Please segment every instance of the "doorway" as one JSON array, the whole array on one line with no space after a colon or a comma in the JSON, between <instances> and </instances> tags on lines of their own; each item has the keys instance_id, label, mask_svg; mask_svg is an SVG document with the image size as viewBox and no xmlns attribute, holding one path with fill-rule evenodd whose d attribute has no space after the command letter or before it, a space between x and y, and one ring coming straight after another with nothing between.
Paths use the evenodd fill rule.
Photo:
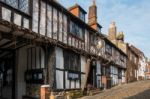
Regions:
<instances>
[{"instance_id":1,"label":"doorway","mask_svg":"<svg viewBox=\"0 0 150 99\"><path fill-rule=\"evenodd\" d=\"M97 87L96 84L97 86L96 82L97 84L96 79L96 61L92 61L90 67L90 71L88 76L87 85L88 87L95 88Z\"/></svg>"},{"instance_id":2,"label":"doorway","mask_svg":"<svg viewBox=\"0 0 150 99\"><path fill-rule=\"evenodd\" d=\"M0 49L0 99L14 99L15 95L15 77L14 73L15 67L14 62L15 64L14 60L15 62L14 58L15 60L14 55L14 51L12 50L4 49Z\"/></svg>"}]
</instances>

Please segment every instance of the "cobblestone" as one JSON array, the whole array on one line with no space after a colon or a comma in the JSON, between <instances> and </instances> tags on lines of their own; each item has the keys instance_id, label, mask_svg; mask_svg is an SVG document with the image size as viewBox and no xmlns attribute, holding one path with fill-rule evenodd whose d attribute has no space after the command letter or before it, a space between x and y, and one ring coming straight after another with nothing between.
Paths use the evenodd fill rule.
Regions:
<instances>
[{"instance_id":1,"label":"cobblestone","mask_svg":"<svg viewBox=\"0 0 150 99\"><path fill-rule=\"evenodd\" d=\"M139 81L127 84L119 85L110 89L102 91L103 92L94 96L87 96L80 99L150 99L150 80L146 80L148 81Z\"/></svg>"}]
</instances>

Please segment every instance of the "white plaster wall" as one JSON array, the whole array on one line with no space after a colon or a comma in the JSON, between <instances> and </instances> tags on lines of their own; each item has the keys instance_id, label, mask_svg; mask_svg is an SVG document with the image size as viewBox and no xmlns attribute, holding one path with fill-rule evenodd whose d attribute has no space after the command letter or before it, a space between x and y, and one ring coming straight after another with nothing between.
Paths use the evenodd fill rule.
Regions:
<instances>
[{"instance_id":1,"label":"white plaster wall","mask_svg":"<svg viewBox=\"0 0 150 99\"><path fill-rule=\"evenodd\" d=\"M25 47L22 48L18 50L17 51L16 58L18 59L16 60L18 65L17 66L17 80L16 84L17 83L16 87L17 87L16 89L17 93L16 91L17 96L16 94L17 99L22 99L22 95L25 95L26 89L26 84L24 78L24 73L26 69L27 65L27 51Z\"/></svg>"},{"instance_id":2,"label":"white plaster wall","mask_svg":"<svg viewBox=\"0 0 150 99\"><path fill-rule=\"evenodd\" d=\"M33 0L33 13L32 26L32 30L37 33L38 33L38 22L39 12L38 14L39 10L38 12L39 8L39 3L38 5L39 0Z\"/></svg>"},{"instance_id":3,"label":"white plaster wall","mask_svg":"<svg viewBox=\"0 0 150 99\"><path fill-rule=\"evenodd\" d=\"M49 5L47 5L47 21L48 19L47 24L47 36L51 38L52 38L52 7Z\"/></svg>"},{"instance_id":4,"label":"white plaster wall","mask_svg":"<svg viewBox=\"0 0 150 99\"><path fill-rule=\"evenodd\" d=\"M76 88L80 88L80 83L78 79L76 82Z\"/></svg>"},{"instance_id":5,"label":"white plaster wall","mask_svg":"<svg viewBox=\"0 0 150 99\"><path fill-rule=\"evenodd\" d=\"M2 8L2 19L3 19L10 22L11 18L11 11L10 10L3 7Z\"/></svg>"},{"instance_id":6,"label":"white plaster wall","mask_svg":"<svg viewBox=\"0 0 150 99\"><path fill-rule=\"evenodd\" d=\"M56 83L57 89L63 89L63 71L56 70Z\"/></svg>"},{"instance_id":7,"label":"white plaster wall","mask_svg":"<svg viewBox=\"0 0 150 99\"><path fill-rule=\"evenodd\" d=\"M56 49L56 67L60 69L64 69L64 64L63 53L63 49L58 47Z\"/></svg>"},{"instance_id":8,"label":"white plaster wall","mask_svg":"<svg viewBox=\"0 0 150 99\"><path fill-rule=\"evenodd\" d=\"M146 61L144 57L142 57L139 61L138 76L146 77L145 76L146 65Z\"/></svg>"},{"instance_id":9,"label":"white plaster wall","mask_svg":"<svg viewBox=\"0 0 150 99\"><path fill-rule=\"evenodd\" d=\"M21 26L21 15L15 13L14 16L14 23L19 26Z\"/></svg>"},{"instance_id":10,"label":"white plaster wall","mask_svg":"<svg viewBox=\"0 0 150 99\"><path fill-rule=\"evenodd\" d=\"M46 5L42 0L41 2L41 7L40 20L40 34L44 36L45 36L45 32L46 28L45 30L46 24Z\"/></svg>"},{"instance_id":11,"label":"white plaster wall","mask_svg":"<svg viewBox=\"0 0 150 99\"><path fill-rule=\"evenodd\" d=\"M83 56L81 56L81 72L85 73L86 67L85 68L86 64L86 58Z\"/></svg>"},{"instance_id":12,"label":"white plaster wall","mask_svg":"<svg viewBox=\"0 0 150 99\"><path fill-rule=\"evenodd\" d=\"M74 89L75 87L75 82L71 80L70 79L71 83L71 89Z\"/></svg>"},{"instance_id":13,"label":"white plaster wall","mask_svg":"<svg viewBox=\"0 0 150 99\"><path fill-rule=\"evenodd\" d=\"M85 74L81 74L81 88L83 88L84 84L84 83L85 79L84 81L85 77Z\"/></svg>"},{"instance_id":14,"label":"white plaster wall","mask_svg":"<svg viewBox=\"0 0 150 99\"><path fill-rule=\"evenodd\" d=\"M97 61L96 65L97 63L96 68L96 72L97 74L101 74L101 70L100 61Z\"/></svg>"},{"instance_id":15,"label":"white plaster wall","mask_svg":"<svg viewBox=\"0 0 150 99\"><path fill-rule=\"evenodd\" d=\"M68 72L66 70L65 75L65 79L66 85L66 89L69 89L69 80L67 78Z\"/></svg>"}]
</instances>

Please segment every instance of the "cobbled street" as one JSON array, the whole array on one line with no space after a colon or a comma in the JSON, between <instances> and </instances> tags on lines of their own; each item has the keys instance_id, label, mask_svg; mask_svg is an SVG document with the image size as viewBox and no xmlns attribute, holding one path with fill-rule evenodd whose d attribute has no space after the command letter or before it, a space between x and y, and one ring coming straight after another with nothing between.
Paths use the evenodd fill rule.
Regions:
<instances>
[{"instance_id":1,"label":"cobbled street","mask_svg":"<svg viewBox=\"0 0 150 99\"><path fill-rule=\"evenodd\" d=\"M140 81L127 84L120 85L107 90L101 92L101 93L94 96L88 96L81 98L84 99L150 99L150 80L146 80L148 81Z\"/></svg>"}]
</instances>

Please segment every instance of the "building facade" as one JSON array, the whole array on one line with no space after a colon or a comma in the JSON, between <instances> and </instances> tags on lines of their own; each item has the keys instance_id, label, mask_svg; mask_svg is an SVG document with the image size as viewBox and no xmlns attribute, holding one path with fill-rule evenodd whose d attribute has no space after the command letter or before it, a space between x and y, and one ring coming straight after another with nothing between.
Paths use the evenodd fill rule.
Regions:
<instances>
[{"instance_id":1,"label":"building facade","mask_svg":"<svg viewBox=\"0 0 150 99\"><path fill-rule=\"evenodd\" d=\"M150 62L147 62L147 64L145 74L145 79L149 80L150 78Z\"/></svg>"},{"instance_id":2,"label":"building facade","mask_svg":"<svg viewBox=\"0 0 150 99\"><path fill-rule=\"evenodd\" d=\"M139 50L136 50L137 48L125 42L124 41L124 33L122 31L118 33L117 32L117 27L115 23L116 22L112 22L110 25L108 32L108 39L119 48L125 53L126 53L126 54L128 58L127 57L126 72L126 81L128 82L132 82L137 80L138 76L139 75L143 72L139 71L141 72L137 72L140 70L139 64L141 64L139 60L140 59L139 57L139 53L138 53L139 51L142 52ZM142 67L143 69L143 66Z\"/></svg>"},{"instance_id":3,"label":"building facade","mask_svg":"<svg viewBox=\"0 0 150 99\"><path fill-rule=\"evenodd\" d=\"M94 2L90 8L89 17L89 24L85 23L85 16L86 12L78 5L73 7L68 10L61 5L57 1L37 0L0 0L0 66L0 98L15 99L30 99L35 98L39 99L41 86L47 85L50 90L49 92L57 92L75 90L87 89L88 84L94 88L109 88L119 83L125 83L126 60L127 58L126 54L104 36L101 32L101 26L97 22L97 8Z\"/></svg>"}]
</instances>

